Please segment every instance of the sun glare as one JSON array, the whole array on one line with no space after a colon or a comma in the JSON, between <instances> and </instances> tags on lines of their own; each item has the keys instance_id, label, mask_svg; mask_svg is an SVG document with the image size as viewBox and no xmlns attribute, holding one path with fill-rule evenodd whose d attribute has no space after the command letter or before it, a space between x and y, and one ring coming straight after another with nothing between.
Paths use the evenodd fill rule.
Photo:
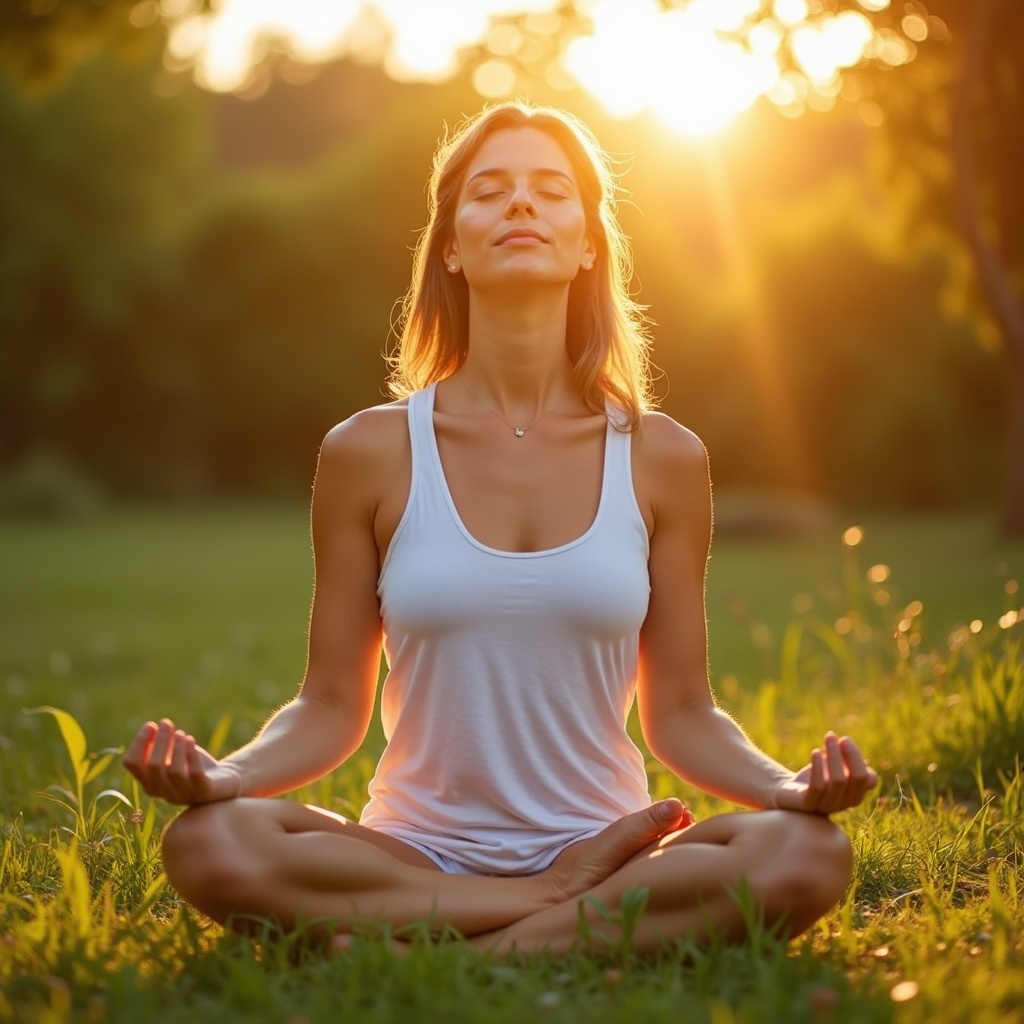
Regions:
<instances>
[{"instance_id":1,"label":"sun glare","mask_svg":"<svg viewBox=\"0 0 1024 1024\"><path fill-rule=\"evenodd\" d=\"M664 10L650 0L597 0L590 10L594 32L576 39L567 51L566 64L573 76L614 116L630 116L649 109L676 132L697 136L715 133L772 87L779 74L778 60L768 46L755 53L723 34L737 31L760 6L759 0L696 0L687 8Z\"/></svg>"},{"instance_id":2,"label":"sun glare","mask_svg":"<svg viewBox=\"0 0 1024 1024\"><path fill-rule=\"evenodd\" d=\"M886 29L877 31L863 12L849 9L830 15L808 0L697 0L671 7L656 0L580 0L581 33L544 73L559 88L578 85L593 95L612 116L625 118L650 111L675 133L701 137L720 131L763 96L793 117L808 107L825 111L837 101L843 71L869 56L894 65L913 59L914 45L929 33L922 18L904 17L905 37ZM565 18L558 0L444 0L444 17L438 17L438 4L410 0L220 0L212 14L189 18L173 26L169 44L170 59L194 64L196 78L214 91L244 90L270 46L310 64L346 55L381 64L392 78L407 81L439 81L455 74L467 49L478 46L488 57L476 66L471 79L478 93L489 100L511 95L523 86L514 62L524 32L500 18L524 14L528 31L553 31ZM864 12L888 7L888 0L857 0Z\"/></svg>"},{"instance_id":3,"label":"sun glare","mask_svg":"<svg viewBox=\"0 0 1024 1024\"><path fill-rule=\"evenodd\" d=\"M313 62L329 59L342 47L362 6L361 0L336 0L329 5L316 0L290 0L286 5L274 0L224 0L213 17L193 17L175 26L169 40L169 51L178 59L195 61L197 79L205 86L216 91L229 91L245 86L269 39L280 41L297 60Z\"/></svg>"}]
</instances>

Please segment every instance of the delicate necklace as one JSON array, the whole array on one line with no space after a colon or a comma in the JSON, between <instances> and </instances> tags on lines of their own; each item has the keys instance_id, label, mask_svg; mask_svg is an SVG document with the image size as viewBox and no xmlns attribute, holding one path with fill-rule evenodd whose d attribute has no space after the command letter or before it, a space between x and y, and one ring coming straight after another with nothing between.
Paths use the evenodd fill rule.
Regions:
<instances>
[{"instance_id":1,"label":"delicate necklace","mask_svg":"<svg viewBox=\"0 0 1024 1024\"><path fill-rule=\"evenodd\" d=\"M525 426L517 425L512 423L476 395L467 385L461 375L456 376L469 396L480 405L484 406L486 410L495 416L513 430L514 435L518 438L523 437L527 430L531 429L541 418L556 409L560 403L550 409L545 410L537 414L531 422Z\"/></svg>"}]
</instances>

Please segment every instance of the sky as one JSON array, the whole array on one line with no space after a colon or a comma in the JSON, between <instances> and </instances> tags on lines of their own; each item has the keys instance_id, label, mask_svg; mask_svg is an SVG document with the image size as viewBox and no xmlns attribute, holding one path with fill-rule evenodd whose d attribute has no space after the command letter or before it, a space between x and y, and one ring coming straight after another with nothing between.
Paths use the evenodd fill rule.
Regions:
<instances>
[{"instance_id":1,"label":"sky","mask_svg":"<svg viewBox=\"0 0 1024 1024\"><path fill-rule=\"evenodd\" d=\"M789 116L833 107L844 87L844 72L868 58L896 65L913 59L915 44L943 27L918 4L908 4L897 31L876 29L868 16L889 7L889 0L857 0L859 8L831 14L819 0L683 0L668 9L657 0L578 0L581 17L573 26L575 38L545 71L552 85L587 89L615 118L651 112L681 135L703 136L718 132L763 96ZM500 99L520 91L514 55L525 37L509 16L522 15L526 29L540 36L564 28L556 0L220 0L211 15L189 17L174 24L168 49L173 60L190 62L200 83L213 91L244 91L269 47L283 51L300 63L316 64L344 56L382 65L392 78L410 81L441 81L457 73L468 53L484 54L472 70L473 84L484 99ZM871 104L863 104L862 117L871 123Z\"/></svg>"}]
</instances>

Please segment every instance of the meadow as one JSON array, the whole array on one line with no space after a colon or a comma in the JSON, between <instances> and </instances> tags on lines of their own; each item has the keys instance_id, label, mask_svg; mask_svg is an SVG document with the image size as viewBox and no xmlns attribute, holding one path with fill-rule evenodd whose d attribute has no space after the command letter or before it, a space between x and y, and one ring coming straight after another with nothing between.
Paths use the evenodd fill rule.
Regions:
<instances>
[{"instance_id":1,"label":"meadow","mask_svg":"<svg viewBox=\"0 0 1024 1024\"><path fill-rule=\"evenodd\" d=\"M864 806L839 817L858 852L854 880L842 903L807 936L786 945L753 923L745 945L696 949L682 942L643 962L629 953L630 908L607 908L619 921L624 941L564 958L497 959L470 951L454 934L435 942L414 934L409 957L397 959L380 939L362 938L346 954L324 955L300 935L244 937L224 932L182 906L161 875L157 836L172 810L142 796L120 765L118 750L143 719L169 714L218 752L248 739L272 708L291 696L301 676L312 569L304 509L269 506L178 511L120 510L73 522L3 522L0 534L0 1021L27 1022L325 1021L588 1022L1003 1022L1024 1021L1024 598L1016 585L1024 571L1024 544L997 540L989 513L852 519L819 537L796 540L716 538L708 582L711 671L719 699L769 753L797 768L828 726L854 734L884 779ZM375 723L361 751L339 771L296 796L354 816L383 738ZM652 794L682 796L701 818L723 806L692 791L650 762Z\"/></svg>"}]
</instances>

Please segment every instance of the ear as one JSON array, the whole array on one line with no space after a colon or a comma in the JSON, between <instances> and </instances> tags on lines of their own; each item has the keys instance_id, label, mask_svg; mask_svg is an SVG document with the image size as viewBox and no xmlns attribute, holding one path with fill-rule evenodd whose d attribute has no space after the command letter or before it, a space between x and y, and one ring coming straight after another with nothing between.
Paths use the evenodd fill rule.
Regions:
<instances>
[{"instance_id":1,"label":"ear","mask_svg":"<svg viewBox=\"0 0 1024 1024\"><path fill-rule=\"evenodd\" d=\"M589 234L585 239L580 261L581 269L590 271L594 266L598 255L596 246L591 236Z\"/></svg>"},{"instance_id":2,"label":"ear","mask_svg":"<svg viewBox=\"0 0 1024 1024\"><path fill-rule=\"evenodd\" d=\"M451 273L457 273L461 266L461 261L459 257L456 243L454 241L445 245L442 251L444 263L447 270Z\"/></svg>"}]
</instances>

